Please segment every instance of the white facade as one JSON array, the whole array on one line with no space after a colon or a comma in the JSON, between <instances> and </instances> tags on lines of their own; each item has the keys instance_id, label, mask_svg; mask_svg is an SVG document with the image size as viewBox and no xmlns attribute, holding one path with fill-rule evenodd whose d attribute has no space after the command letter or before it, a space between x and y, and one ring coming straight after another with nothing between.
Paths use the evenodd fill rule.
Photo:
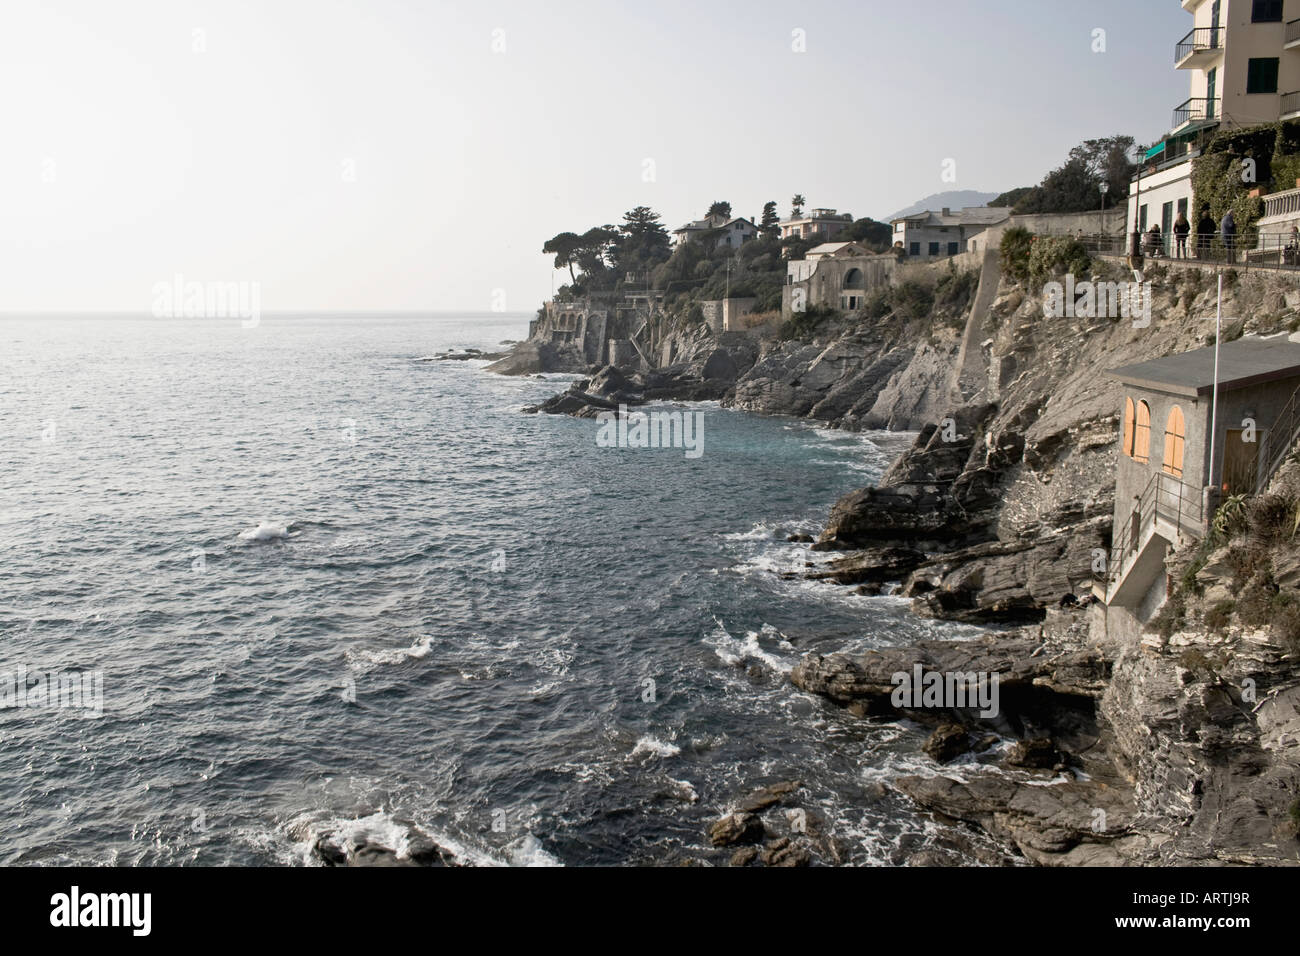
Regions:
<instances>
[{"instance_id":1,"label":"white facade","mask_svg":"<svg viewBox=\"0 0 1300 956\"><path fill-rule=\"evenodd\" d=\"M1193 138L1210 134L1215 128L1234 129L1300 117L1300 0L1181 0L1181 7L1193 15L1192 30L1174 45L1175 69L1188 71L1190 98L1174 110L1164 149L1143 172L1141 201L1130 187L1127 218L1130 232L1136 220L1143 232L1158 223L1164 236L1182 208L1194 228L1200 211L1192 208L1191 166L1199 151L1193 147Z\"/></svg>"},{"instance_id":2,"label":"white facade","mask_svg":"<svg viewBox=\"0 0 1300 956\"><path fill-rule=\"evenodd\" d=\"M851 214L839 214L835 209L815 208L809 214L784 220L779 223L782 240L793 237L800 238L820 238L828 240L841 231L851 226L853 222Z\"/></svg>"},{"instance_id":3,"label":"white facade","mask_svg":"<svg viewBox=\"0 0 1300 956\"><path fill-rule=\"evenodd\" d=\"M990 228L1010 218L1011 209L1002 207L968 207L955 213L946 208L939 212L928 211L893 220L893 241L900 244L909 258L929 259L954 256L970 250L972 239Z\"/></svg>"}]
</instances>

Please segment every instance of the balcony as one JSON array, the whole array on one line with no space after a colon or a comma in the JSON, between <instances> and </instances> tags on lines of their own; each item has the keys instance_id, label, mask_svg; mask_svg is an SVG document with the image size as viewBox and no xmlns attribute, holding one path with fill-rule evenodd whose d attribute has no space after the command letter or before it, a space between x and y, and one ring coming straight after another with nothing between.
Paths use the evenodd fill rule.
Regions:
<instances>
[{"instance_id":1,"label":"balcony","mask_svg":"<svg viewBox=\"0 0 1300 956\"><path fill-rule=\"evenodd\" d=\"M1211 62L1221 57L1226 37L1226 30L1221 27L1205 27L1191 30L1176 46L1175 55L1175 68L1180 69L1204 69Z\"/></svg>"},{"instance_id":2,"label":"balcony","mask_svg":"<svg viewBox=\"0 0 1300 956\"><path fill-rule=\"evenodd\" d=\"M1293 49L1300 48L1300 19L1296 19L1288 22L1286 26L1284 49Z\"/></svg>"},{"instance_id":3,"label":"balcony","mask_svg":"<svg viewBox=\"0 0 1300 956\"><path fill-rule=\"evenodd\" d=\"M1280 119L1293 119L1300 115L1300 91L1282 94L1280 106Z\"/></svg>"},{"instance_id":4,"label":"balcony","mask_svg":"<svg viewBox=\"0 0 1300 956\"><path fill-rule=\"evenodd\" d=\"M1216 120L1220 111L1220 99L1192 98L1173 110L1173 123L1171 129L1176 131L1181 127L1190 123Z\"/></svg>"}]
</instances>

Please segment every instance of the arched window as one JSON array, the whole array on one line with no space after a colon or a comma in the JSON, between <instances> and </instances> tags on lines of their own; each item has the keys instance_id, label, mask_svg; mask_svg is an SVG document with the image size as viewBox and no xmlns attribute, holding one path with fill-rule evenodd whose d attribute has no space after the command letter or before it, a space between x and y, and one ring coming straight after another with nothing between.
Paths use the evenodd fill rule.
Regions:
<instances>
[{"instance_id":1,"label":"arched window","mask_svg":"<svg viewBox=\"0 0 1300 956\"><path fill-rule=\"evenodd\" d=\"M848 289L862 289L864 286L864 279L863 272L857 268L851 268L845 275L843 282L843 288Z\"/></svg>"},{"instance_id":2,"label":"arched window","mask_svg":"<svg viewBox=\"0 0 1300 956\"><path fill-rule=\"evenodd\" d=\"M1150 407L1145 401L1138 401L1136 411L1133 458L1140 463L1147 463L1149 459L1150 429Z\"/></svg>"},{"instance_id":3,"label":"arched window","mask_svg":"<svg viewBox=\"0 0 1300 956\"><path fill-rule=\"evenodd\" d=\"M1125 456L1132 457L1134 449L1135 417L1135 408L1133 399L1126 397L1125 402L1122 438L1122 451Z\"/></svg>"},{"instance_id":4,"label":"arched window","mask_svg":"<svg viewBox=\"0 0 1300 956\"><path fill-rule=\"evenodd\" d=\"M1165 440L1162 469L1165 473L1179 478L1183 477L1183 466L1185 439L1185 427L1184 416L1180 407L1175 405L1169 413L1165 434Z\"/></svg>"}]
</instances>

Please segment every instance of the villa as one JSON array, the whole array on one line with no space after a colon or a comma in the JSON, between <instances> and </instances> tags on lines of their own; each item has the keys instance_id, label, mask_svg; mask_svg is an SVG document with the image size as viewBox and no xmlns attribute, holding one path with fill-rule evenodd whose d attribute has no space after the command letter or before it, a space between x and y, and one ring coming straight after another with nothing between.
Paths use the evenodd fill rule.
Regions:
<instances>
[{"instance_id":1,"label":"villa","mask_svg":"<svg viewBox=\"0 0 1300 956\"><path fill-rule=\"evenodd\" d=\"M758 227L749 219L738 217L731 218L716 215L700 220L691 222L673 231L678 245L713 233L717 234L716 246L738 247L758 234Z\"/></svg>"},{"instance_id":2,"label":"villa","mask_svg":"<svg viewBox=\"0 0 1300 956\"><path fill-rule=\"evenodd\" d=\"M808 215L799 214L779 223L781 239L797 238L806 239L819 237L828 240L853 224L853 217L849 214L839 214L835 209L821 208L813 208Z\"/></svg>"}]
</instances>

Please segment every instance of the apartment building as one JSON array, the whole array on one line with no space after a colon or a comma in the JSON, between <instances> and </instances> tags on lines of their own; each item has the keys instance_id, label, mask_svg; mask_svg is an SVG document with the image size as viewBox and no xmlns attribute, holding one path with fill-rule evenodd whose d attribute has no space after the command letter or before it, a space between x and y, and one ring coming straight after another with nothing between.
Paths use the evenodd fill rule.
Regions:
<instances>
[{"instance_id":1,"label":"apartment building","mask_svg":"<svg viewBox=\"0 0 1300 956\"><path fill-rule=\"evenodd\" d=\"M1174 108L1170 131L1148 151L1141 177L1140 196L1131 188L1127 221L1144 232L1157 222L1166 237L1180 211L1194 223L1198 212L1192 209L1191 165L1215 130L1240 128L1300 117L1300 0L1180 0L1182 8L1193 16L1192 29L1174 45L1174 68L1188 73L1189 99Z\"/></svg>"}]
</instances>

